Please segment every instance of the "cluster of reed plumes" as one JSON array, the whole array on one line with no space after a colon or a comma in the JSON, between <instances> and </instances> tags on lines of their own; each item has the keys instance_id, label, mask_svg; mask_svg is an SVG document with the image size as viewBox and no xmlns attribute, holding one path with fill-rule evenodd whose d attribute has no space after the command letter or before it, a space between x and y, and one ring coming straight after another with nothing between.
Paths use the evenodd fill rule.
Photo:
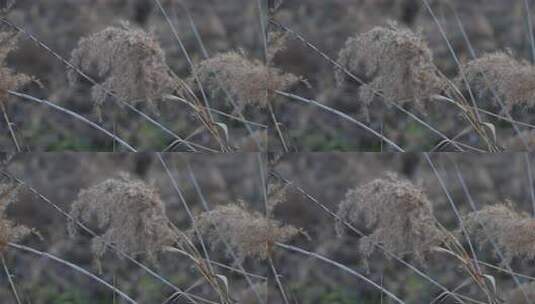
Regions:
<instances>
[{"instance_id":1,"label":"cluster of reed plumes","mask_svg":"<svg viewBox=\"0 0 535 304\"><path fill-rule=\"evenodd\" d=\"M27 100L40 102L93 126L130 150L137 149L108 129L110 122L116 123L122 119L108 103L112 100L120 106L120 111L133 112L147 122L173 138L165 148L185 147L189 150L224 151L241 150L239 142L255 140L257 150L277 149L291 151L297 143L287 142L294 136L284 121L289 115L278 110L286 108L282 104L291 99L314 105L358 126L398 151L404 151L397 139L387 133L375 130L378 123L389 123L390 113L399 111L433 134L433 150L445 149L487 151L518 150L517 146L508 145L514 136L523 150L531 149L532 138L525 131L534 129L530 121L521 121L522 110L533 108L534 69L532 63L525 61L511 51L485 53L470 59L455 57L455 50L451 49L457 70L457 76L442 70L436 65L433 52L420 32L412 30L392 21L347 39L345 45L337 53L337 58L332 58L298 33L278 22L275 9L267 15L269 26L265 25L263 56L253 57L254 53L240 49L222 51L209 55L200 37L196 37L203 52L202 56L192 57L184 46L180 32L170 23L178 48L187 61L186 70L174 71L156 34L126 22L122 22L81 38L67 60L18 25L7 23L10 27L27 36L46 52L50 53L66 67L70 97L89 89L100 122L94 123L76 113L58 108L54 101L46 102L35 97L14 91L30 81L27 76L15 74L7 68L2 70L4 81L2 90ZM305 76L277 65L277 56L284 52L288 39L297 39L307 48L332 65L334 78L341 92L347 89L355 102L356 116L364 116L365 123L331 106L299 95L311 87ZM172 114L180 117L179 124L192 135L183 137L160 121L160 108L172 105L177 106ZM465 124L448 123L448 130L441 130L431 119L438 118L445 108L452 119L463 118ZM2 63L14 44L6 33L9 39L0 56ZM265 140L271 144L257 142L256 132L274 134ZM190 137L199 137L200 132L208 135L202 144L191 142ZM14 145L21 151L15 130L10 130ZM246 133L230 134L237 122ZM192 124L188 117L193 115L196 123ZM254 122L244 116L254 116ZM10 117L4 108L6 120ZM407 143L417 147L420 143Z\"/></svg>"},{"instance_id":2,"label":"cluster of reed plumes","mask_svg":"<svg viewBox=\"0 0 535 304\"><path fill-rule=\"evenodd\" d=\"M179 34L174 35L187 60L189 73L180 75L171 68L166 55L156 35L126 21L122 21L79 39L77 47L72 50L69 58L65 58L23 28L6 21L7 26L28 37L46 52L50 53L66 67L69 86L66 94L70 97L89 90L98 119L96 123L78 113L58 106L56 101L45 100L19 92L10 92L16 96L50 106L112 137L129 150L135 150L131 144L111 132L106 125L111 120L117 122L119 117L108 104L112 101L119 106L121 111L132 112L174 138L168 148L183 145L193 151L205 150L226 152L241 149L239 142L255 140L258 151L268 144L258 141L257 133L268 131L264 121L249 121L243 112L249 107L255 120L264 115L263 111L273 103L274 92L289 89L300 81L299 77L271 66L270 59L284 46L276 44L272 38L273 46L266 46L265 60L251 58L243 50L222 52L202 58L190 58L187 50L183 48ZM169 106L172 102L186 107L191 113L171 113L175 116L194 116L202 127L191 126L190 120L177 123L195 131L191 137L205 131L213 139L209 145L216 144L217 148L191 142L159 121L161 106ZM0 71L3 76L2 100L6 99L8 91L19 89L30 80L27 76L13 73L10 69L4 68ZM2 32L0 39L7 41L1 49L0 60L3 64L15 45L12 33ZM248 133L236 135L244 138L231 138L230 131L236 121L244 126ZM16 132L11 132L12 139L20 152Z\"/></svg>"},{"instance_id":3,"label":"cluster of reed plumes","mask_svg":"<svg viewBox=\"0 0 535 304\"><path fill-rule=\"evenodd\" d=\"M383 111L380 106L371 106L375 101L382 101L386 108L401 112L442 138L434 148L452 147L456 150L474 149L489 151L517 149L508 145L512 137L521 138L522 150L531 150L531 140L521 131L533 129L529 121L525 122L514 120L523 110L532 108L535 84L533 64L525 60L516 58L512 51L482 54L478 57L470 60L454 57L457 67L457 76L448 76L436 66L432 51L421 33L413 31L392 21L383 26L377 26L366 32L360 33L347 39L344 47L339 51L336 59L329 56L300 34L272 19L273 31L285 33L301 42L312 51L332 65L338 85L349 88L354 87L359 91L354 98L358 110L369 124L375 121L384 121L388 112ZM438 116L436 110L450 107L469 124L461 134L475 133L480 140L466 144L444 131L433 128L434 122L426 122L426 118ZM293 94L283 93L282 95L298 101L307 101L344 119L355 123L354 119L350 118L342 112L313 100ZM513 135L501 138L496 127L501 121L505 121L512 126ZM388 140L388 134L379 134L368 128L362 128L392 145L398 151L403 150Z\"/></svg>"},{"instance_id":4,"label":"cluster of reed plumes","mask_svg":"<svg viewBox=\"0 0 535 304\"><path fill-rule=\"evenodd\" d=\"M502 295L497 288L493 277L485 273L478 261L474 249L466 250L462 244L465 236L470 244L470 237L477 239L483 250L485 243L494 244L494 251L504 267L509 267L514 258L532 261L535 256L535 220L527 214L515 212L512 202L486 207L469 213L459 219L463 228L458 231L449 231L434 217L432 203L428 199L422 189L392 173L388 173L385 178L377 179L348 191L338 210L336 227L340 235L346 230L351 230L361 236L359 250L366 262L369 255L379 249L388 256L400 257L411 256L421 263L426 263L426 259L433 254L443 254L455 256L460 266L487 297L488 303L502 303L502 297L506 297L509 304L522 303L533 296L532 283L523 285ZM362 227L370 231L368 235L358 229Z\"/></svg>"},{"instance_id":5,"label":"cluster of reed plumes","mask_svg":"<svg viewBox=\"0 0 535 304\"><path fill-rule=\"evenodd\" d=\"M263 302L271 293L280 294L283 303L290 303L286 278L278 273L276 265L288 256L281 253L291 252L324 262L373 286L397 303L405 303L399 296L348 266L328 257L291 244L306 244L312 240L305 231L275 218L275 208L289 204L289 193L303 190L286 181L272 182L266 187L264 212L253 210L247 202L220 204L193 215L188 206L189 227L177 228L168 217L165 203L155 186L123 173L82 190L65 215L68 219L68 231L73 238L92 238L92 251L98 262L107 254L112 253L122 259L127 258L131 260L146 258L154 264L160 264L162 254L186 259L217 297L216 303L234 303L235 299L248 299L254 303ZM391 261L401 262L425 278L430 278L424 273L431 260L454 258L444 266L462 270L467 279L463 286L471 285L477 288L484 299L478 303L496 304L500 303L517 304L533 296L533 282L520 283L514 288L501 289L489 270L511 271L510 267L515 260L530 261L535 257L535 220L529 215L515 211L512 202L487 206L459 217L460 228L445 228L434 215L434 203L423 188L393 173L388 172L383 176L348 190L343 200L339 203L337 212L332 212L310 195L303 192L308 199L319 205L333 217L335 229L340 238L358 238L359 246L354 254L369 273L377 266L370 262L373 254L382 253ZM18 197L17 193L26 186L7 182L0 187L2 205L0 225L0 248L3 254L10 248L22 250L53 259L87 275L117 292L132 303L137 302L121 291L109 286L97 276L56 256L19 244L32 230L14 223L5 217L5 208ZM268 281L260 283L249 282L247 291L235 292L232 280L215 265L246 274L243 264L255 261L270 266L274 280L271 286ZM470 239L479 240L481 251L491 244L500 262L500 266L485 263L478 256ZM450 298L460 302L475 300L473 292L468 296L457 290L449 290L434 281L443 291L435 300ZM228 267L212 259L222 248L233 263ZM168 299L176 300L179 293L192 302L202 299L192 293L179 290Z\"/></svg>"},{"instance_id":6,"label":"cluster of reed plumes","mask_svg":"<svg viewBox=\"0 0 535 304\"><path fill-rule=\"evenodd\" d=\"M473 129L482 139L488 150L502 149L498 143L493 125L482 119L478 107L489 108L488 104L482 103L485 99L476 97L482 97L489 91L496 94L489 96L500 106L501 112L509 115L514 105L530 105L533 83L533 67L529 63L516 61L510 54L504 53L489 54L459 65L459 76L451 81L434 65L432 53L420 34L413 32L394 23L390 23L385 27L378 27L347 40L345 47L339 53L338 62L341 66L336 70L336 77L340 84L351 77L361 81L359 101L367 117L369 117L368 108L372 101L380 98L388 105L396 104L400 106L411 104L418 110L424 113L438 101L446 101L457 105Z\"/></svg>"},{"instance_id":7,"label":"cluster of reed plumes","mask_svg":"<svg viewBox=\"0 0 535 304\"><path fill-rule=\"evenodd\" d=\"M460 91L466 91L466 85L480 96L485 96L489 91L496 94L488 99L500 102L508 110L512 110L513 106L520 105L533 106L534 68L530 62L515 59L512 53L501 52L486 54L467 62L463 63L459 66L459 76L452 80L447 79L434 64L432 52L421 35L394 23L390 23L385 27L376 27L369 31L348 39L344 48L339 52L338 61L345 70L337 69L336 77L341 85L348 78L347 71L359 76L367 82L360 87L360 97L359 101L364 103L364 110L377 97L381 97L385 102L399 104L410 103L420 110L425 110L435 96L445 94L454 99L459 97L455 95Z\"/></svg>"}]
</instances>

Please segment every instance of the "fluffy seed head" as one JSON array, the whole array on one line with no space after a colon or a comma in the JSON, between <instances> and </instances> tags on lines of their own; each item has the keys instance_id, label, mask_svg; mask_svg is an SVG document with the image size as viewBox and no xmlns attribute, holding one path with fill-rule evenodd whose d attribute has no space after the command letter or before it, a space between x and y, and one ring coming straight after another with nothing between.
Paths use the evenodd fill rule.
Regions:
<instances>
[{"instance_id":1,"label":"fluffy seed head","mask_svg":"<svg viewBox=\"0 0 535 304\"><path fill-rule=\"evenodd\" d=\"M363 237L360 242L360 251L367 257L374 251L375 243L383 244L387 250L401 256L412 254L421 262L425 261L426 254L443 240L443 234L436 225L436 220L433 215L432 205L423 191L408 181L401 179L394 174L390 173L383 179L376 179L369 183L348 191L345 198L339 206L338 215L341 220L337 221L336 226L338 234L344 233L344 226L342 220L358 225L361 221L373 232L367 236Z\"/></svg>"},{"instance_id":2,"label":"fluffy seed head","mask_svg":"<svg viewBox=\"0 0 535 304\"><path fill-rule=\"evenodd\" d=\"M524 60L519 61L513 58L509 53L498 52L497 53L487 54L477 59L471 61L465 64L462 69L472 89L481 96L493 92L489 89L495 90L498 96L509 109L516 105L524 105L531 106L535 105L535 68L528 62ZM464 80L460 77L456 80L460 87L464 86Z\"/></svg>"},{"instance_id":3,"label":"fluffy seed head","mask_svg":"<svg viewBox=\"0 0 535 304\"><path fill-rule=\"evenodd\" d=\"M509 263L514 257L518 257L526 259L533 259L535 256L535 220L525 213L518 213L511 207L512 203L508 202L505 204L499 204L491 206L486 206L480 210L470 213L466 217L465 224L468 231L473 234L482 246L492 240L504 255L504 264Z\"/></svg>"},{"instance_id":4,"label":"fluffy seed head","mask_svg":"<svg viewBox=\"0 0 535 304\"><path fill-rule=\"evenodd\" d=\"M425 110L425 101L434 94L439 93L444 87L444 80L437 74L437 69L433 62L433 54L421 36L407 29L400 28L397 24L391 22L385 27L376 27L369 31L347 40L345 46L339 53L338 62L348 70L356 75L360 75L367 84L360 88L360 97L366 116L370 104L374 101L377 92L382 93L387 101L396 103L400 105L411 102L421 111ZM343 70L336 70L336 77L339 84L343 83L347 77Z\"/></svg>"},{"instance_id":5,"label":"fluffy seed head","mask_svg":"<svg viewBox=\"0 0 535 304\"><path fill-rule=\"evenodd\" d=\"M78 220L85 224L94 224L102 233L93 239L93 250L97 258L105 253L108 243L114 244L119 250L132 255L145 254L151 259L155 259L155 253L162 250L164 246L173 245L177 239L177 234L167 218L164 204L161 200L158 191L153 187L132 178L125 174L121 174L119 178L107 180L80 192L77 199L72 205L70 214L73 219ZM77 224L71 220L68 227L71 236L76 235Z\"/></svg>"},{"instance_id":6,"label":"fluffy seed head","mask_svg":"<svg viewBox=\"0 0 535 304\"><path fill-rule=\"evenodd\" d=\"M270 256L272 245L276 242L284 242L294 237L300 231L292 226L284 226L278 221L268 218L257 212L251 212L245 209L244 203L239 205L233 204L229 205L219 206L212 210L202 213L197 219L197 225L200 232L208 237L207 239L213 246L222 240L228 243L236 252L240 259L247 257L253 257L261 259L265 259Z\"/></svg>"},{"instance_id":7,"label":"fluffy seed head","mask_svg":"<svg viewBox=\"0 0 535 304\"><path fill-rule=\"evenodd\" d=\"M238 53L234 52L219 54L200 63L197 68L197 73L203 84L207 86L209 90L214 92L222 89L226 90L235 97L242 107L248 104L263 108L268 105L268 92L272 92L278 90L283 90L293 85L299 81L299 78L292 74L287 74L275 68L267 67L261 62L257 60L249 60ZM190 82L195 81L192 78Z\"/></svg>"},{"instance_id":8,"label":"fluffy seed head","mask_svg":"<svg viewBox=\"0 0 535 304\"><path fill-rule=\"evenodd\" d=\"M6 218L5 213L6 209L10 204L15 202L18 197L19 187L15 185L11 184L0 184L0 252L4 252L9 242L16 242L21 240L27 236L31 233L31 229L21 225L16 225L10 220Z\"/></svg>"},{"instance_id":9,"label":"fluffy seed head","mask_svg":"<svg viewBox=\"0 0 535 304\"><path fill-rule=\"evenodd\" d=\"M118 27L109 27L86 38L80 40L78 46L71 54L71 63L80 70L96 79L100 86L95 85L92 89L92 97L98 109L109 97L106 91L110 91L117 95L119 99L130 103L145 102L154 109L154 102L160 99L164 94L169 93L175 88L175 80L169 74L169 69L165 62L165 55L154 36L143 31L132 27L127 23L123 23ZM79 82L81 76L74 70L69 70L68 77L71 84L75 84Z\"/></svg>"}]
</instances>

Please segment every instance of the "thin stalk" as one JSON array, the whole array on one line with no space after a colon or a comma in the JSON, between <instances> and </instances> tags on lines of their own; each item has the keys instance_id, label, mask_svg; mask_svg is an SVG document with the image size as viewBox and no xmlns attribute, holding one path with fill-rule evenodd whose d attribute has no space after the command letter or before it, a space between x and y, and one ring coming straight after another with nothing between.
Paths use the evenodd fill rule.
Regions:
<instances>
[{"instance_id":1,"label":"thin stalk","mask_svg":"<svg viewBox=\"0 0 535 304\"><path fill-rule=\"evenodd\" d=\"M530 41L532 62L535 62L535 38L533 32L533 24L531 16L531 12L528 0L523 0L524 5L526 18L528 30L529 40Z\"/></svg>"},{"instance_id":2,"label":"thin stalk","mask_svg":"<svg viewBox=\"0 0 535 304\"><path fill-rule=\"evenodd\" d=\"M6 106L4 101L0 101L1 111L2 109L4 119L5 121L11 137L16 148L17 152L21 152L21 149L19 144L15 133L11 122L9 119L7 112Z\"/></svg>"},{"instance_id":3,"label":"thin stalk","mask_svg":"<svg viewBox=\"0 0 535 304\"><path fill-rule=\"evenodd\" d=\"M208 59L209 57L208 50L204 44L202 39L190 13L188 8L181 1L179 2L185 11L187 16L189 20L190 25L203 55L204 59ZM237 111L240 118L245 121L246 120L241 109L236 102L232 97L230 93L223 85L219 75L214 75L220 87L224 93L230 103ZM254 132L248 124L245 124L245 127L249 135L253 138L258 149L258 152L262 150L261 144L258 139L254 136Z\"/></svg>"},{"instance_id":4,"label":"thin stalk","mask_svg":"<svg viewBox=\"0 0 535 304\"><path fill-rule=\"evenodd\" d=\"M29 95L12 91L8 91L9 94L23 98L23 99L33 101L38 103L43 104L54 109L70 116L89 125L95 129L109 136L113 139L118 142L124 147L131 152L137 152L137 150L125 141L106 129L84 117L79 114L72 111L64 108L44 99L40 99Z\"/></svg>"},{"instance_id":5,"label":"thin stalk","mask_svg":"<svg viewBox=\"0 0 535 304\"><path fill-rule=\"evenodd\" d=\"M215 277L215 273L210 262L211 260L209 256L208 251L205 244L201 234L197 226L195 219L183 194L181 189L178 184L175 178L171 172L167 164L160 153L156 153L158 158L165 170L187 214L191 221L193 227L195 231L196 235L200 242L205 258L208 263L206 264L208 269L204 269L204 266L201 262L197 263L199 269L202 274L206 277L208 281L216 290L220 296L223 302L231 302L228 300L228 296L225 296L226 292L222 292L222 289L219 283ZM195 246L190 246L193 248Z\"/></svg>"},{"instance_id":6,"label":"thin stalk","mask_svg":"<svg viewBox=\"0 0 535 304\"><path fill-rule=\"evenodd\" d=\"M268 107L270 114L270 116L274 125L276 132L283 147L284 152L289 152L289 150L284 138L284 136L281 130L273 109L271 102L268 102Z\"/></svg>"},{"instance_id":7,"label":"thin stalk","mask_svg":"<svg viewBox=\"0 0 535 304\"><path fill-rule=\"evenodd\" d=\"M22 301L21 301L17 291L16 286L13 281L12 276L7 266L4 255L2 254L0 254L0 256L4 271L8 280L11 289L13 293L13 295L17 303L18 304L22 304Z\"/></svg>"},{"instance_id":8,"label":"thin stalk","mask_svg":"<svg viewBox=\"0 0 535 304\"><path fill-rule=\"evenodd\" d=\"M369 127L363 123L340 111L327 106L320 103L316 101L311 99L307 99L303 97L289 93L280 91L276 91L277 94L297 100L310 104L314 105L326 111L334 114L342 118L355 124L376 136L380 138L390 145L399 152L406 152L402 148L395 143L378 132Z\"/></svg>"},{"instance_id":9,"label":"thin stalk","mask_svg":"<svg viewBox=\"0 0 535 304\"><path fill-rule=\"evenodd\" d=\"M534 218L535 216L535 192L534 188L532 171L531 164L528 152L524 152L524 157L526 165L526 169L528 174L528 182L529 182L528 186L529 188L532 205L532 210Z\"/></svg>"}]
</instances>

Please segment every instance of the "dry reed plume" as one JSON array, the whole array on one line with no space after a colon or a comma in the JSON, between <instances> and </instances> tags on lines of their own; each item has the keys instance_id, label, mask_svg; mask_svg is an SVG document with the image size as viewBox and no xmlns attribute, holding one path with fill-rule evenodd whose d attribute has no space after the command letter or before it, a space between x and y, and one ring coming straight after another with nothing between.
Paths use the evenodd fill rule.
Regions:
<instances>
[{"instance_id":1,"label":"dry reed plume","mask_svg":"<svg viewBox=\"0 0 535 304\"><path fill-rule=\"evenodd\" d=\"M371 233L360 240L360 251L367 257L374 252L376 243L382 244L388 250L400 256L411 254L420 262L425 262L426 255L431 251L433 246L439 245L445 236L437 226L436 220L433 215L433 206L423 191L408 181L401 179L394 174L390 173L383 179L377 179L371 182L348 191L345 198L339 206L338 212L339 220L336 224L337 233L342 234L345 229L342 221L347 221L356 225L362 222L367 228L371 229Z\"/></svg>"},{"instance_id":2,"label":"dry reed plume","mask_svg":"<svg viewBox=\"0 0 535 304\"><path fill-rule=\"evenodd\" d=\"M283 90L293 85L299 81L298 77L292 74L284 73L278 69L270 67L266 67L263 63L257 60L250 60L238 53L234 52L230 52L217 55L201 62L198 66L196 72L203 83L210 91L215 92L221 89L226 90L236 98L242 108L246 105L251 105L263 108L267 107L269 102L268 93L278 90Z\"/></svg>"},{"instance_id":3,"label":"dry reed plume","mask_svg":"<svg viewBox=\"0 0 535 304\"><path fill-rule=\"evenodd\" d=\"M505 106L510 110L514 105L522 105L533 106L535 103L535 70L531 64L524 60L515 60L510 53L496 52L498 53L487 54L464 65L462 68L471 87L482 96L487 95L494 90L503 101ZM458 79L457 81L461 87L462 80Z\"/></svg>"},{"instance_id":4,"label":"dry reed plume","mask_svg":"<svg viewBox=\"0 0 535 304\"><path fill-rule=\"evenodd\" d=\"M202 213L197 219L197 225L201 233L207 237L208 242L214 246L223 240L235 249L239 258L252 257L262 259L267 259L271 254L271 248L275 242L284 242L291 239L298 234L299 230L293 226L283 225L278 221L273 219L268 218L258 212L248 211L243 203L219 206L212 210Z\"/></svg>"},{"instance_id":5,"label":"dry reed plume","mask_svg":"<svg viewBox=\"0 0 535 304\"><path fill-rule=\"evenodd\" d=\"M505 204L499 204L491 206L486 206L480 210L470 213L466 217L465 224L469 232L475 235L482 246L490 242L494 242L504 255L504 259L503 263L510 263L514 257L518 257L526 259L533 259L535 256L535 220L526 213L519 213L513 210L510 201Z\"/></svg>"},{"instance_id":6,"label":"dry reed plume","mask_svg":"<svg viewBox=\"0 0 535 304\"><path fill-rule=\"evenodd\" d=\"M99 84L92 87L92 97L98 109L110 97L107 91L114 93L120 99L129 103L147 102L149 106L155 109L155 102L161 99L164 94L170 93L176 88L176 81L169 73L169 69L165 62L165 55L158 42L154 36L124 22L118 27L109 27L86 38L80 40L78 46L71 54L71 63L77 68L96 79ZM76 71L71 69L67 72L70 83L74 85L80 81L81 77Z\"/></svg>"},{"instance_id":7,"label":"dry reed plume","mask_svg":"<svg viewBox=\"0 0 535 304\"><path fill-rule=\"evenodd\" d=\"M426 107L425 102L433 95L441 92L444 87L444 80L439 76L438 71L433 62L433 54L421 36L407 29L402 28L395 23L391 22L385 27L376 27L369 31L347 40L345 46L339 53L338 62L349 71L364 78L366 84L360 87L360 98L366 115L369 115L368 108L376 98L376 92L380 93L389 102L393 102L402 105L406 103L413 103L419 110L424 111ZM347 77L344 71L338 69L335 74L339 84L343 83Z\"/></svg>"},{"instance_id":8,"label":"dry reed plume","mask_svg":"<svg viewBox=\"0 0 535 304\"><path fill-rule=\"evenodd\" d=\"M93 239L92 249L97 257L102 255L106 252L107 244L112 244L125 253L133 255L145 254L151 259L155 258L156 253L160 251L166 246L174 245L177 240L177 234L166 215L164 204L161 200L157 190L141 181L133 179L124 173L118 179L109 179L80 192L77 199L72 205L70 213L72 218L85 224L94 223L102 233ZM75 221L70 221L68 226L71 236L76 235L77 225Z\"/></svg>"}]
</instances>

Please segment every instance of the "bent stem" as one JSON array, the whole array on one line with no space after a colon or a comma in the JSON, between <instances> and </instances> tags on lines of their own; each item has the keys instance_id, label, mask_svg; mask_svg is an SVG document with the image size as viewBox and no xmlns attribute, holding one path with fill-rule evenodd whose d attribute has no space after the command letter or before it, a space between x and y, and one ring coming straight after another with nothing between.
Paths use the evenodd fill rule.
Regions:
<instances>
[{"instance_id":1,"label":"bent stem","mask_svg":"<svg viewBox=\"0 0 535 304\"><path fill-rule=\"evenodd\" d=\"M105 134L113 139L118 142L130 152L137 152L137 150L125 141L96 123L84 117L79 114L72 111L59 106L51 102L44 99L40 99L26 94L20 93L13 91L8 91L9 94L28 100L43 104L65 114L66 114L84 123L101 132Z\"/></svg>"},{"instance_id":2,"label":"bent stem","mask_svg":"<svg viewBox=\"0 0 535 304\"><path fill-rule=\"evenodd\" d=\"M319 254L302 249L294 246L276 242L275 245L280 248L290 251L296 252L322 261L334 266L370 284L374 287L378 289L396 302L400 304L406 303L388 290L369 279L363 275L352 269L342 264Z\"/></svg>"},{"instance_id":3,"label":"bent stem","mask_svg":"<svg viewBox=\"0 0 535 304\"><path fill-rule=\"evenodd\" d=\"M279 91L275 92L280 95L307 103L318 107L326 111L334 114L346 120L355 124L369 132L378 137L393 147L398 152L405 152L405 150L389 139L383 135L369 127L363 123L340 111L327 106L320 103L314 100L305 98L297 95L285 92Z\"/></svg>"},{"instance_id":4,"label":"bent stem","mask_svg":"<svg viewBox=\"0 0 535 304\"><path fill-rule=\"evenodd\" d=\"M77 272L81 273L95 281L100 284L108 288L120 296L128 302L132 304L137 304L137 302L131 298L125 293L107 282L94 274L80 267L73 263L67 261L49 253L37 250L33 248L9 242L8 245L9 247L34 254L39 256L44 257L66 266Z\"/></svg>"}]
</instances>

